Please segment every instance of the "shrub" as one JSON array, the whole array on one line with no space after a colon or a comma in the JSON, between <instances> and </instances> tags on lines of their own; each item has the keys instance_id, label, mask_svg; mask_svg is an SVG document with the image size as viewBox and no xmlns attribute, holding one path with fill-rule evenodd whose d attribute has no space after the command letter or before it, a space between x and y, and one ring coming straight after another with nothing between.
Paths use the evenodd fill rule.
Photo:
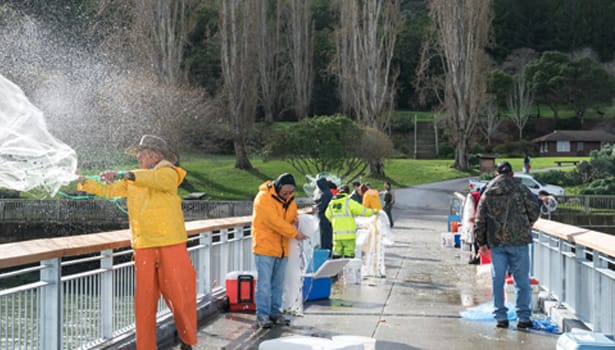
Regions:
<instances>
[{"instance_id":1,"label":"shrub","mask_svg":"<svg viewBox=\"0 0 615 350\"><path fill-rule=\"evenodd\" d=\"M454 150L455 150L453 146L447 143L443 143L439 144L439 151L438 158L441 159L454 159Z\"/></svg>"},{"instance_id":2,"label":"shrub","mask_svg":"<svg viewBox=\"0 0 615 350\"><path fill-rule=\"evenodd\" d=\"M584 189L580 191L580 194L590 195L594 194L595 195L615 195L615 177L608 177L608 178L596 180L591 183Z\"/></svg>"},{"instance_id":3,"label":"shrub","mask_svg":"<svg viewBox=\"0 0 615 350\"><path fill-rule=\"evenodd\" d=\"M557 170L551 170L544 172L537 172L532 174L535 178L541 182L565 187L574 186L578 185L583 184L583 177L576 169L570 172L565 172Z\"/></svg>"},{"instance_id":4,"label":"shrub","mask_svg":"<svg viewBox=\"0 0 615 350\"><path fill-rule=\"evenodd\" d=\"M19 198L20 196L20 192L8 189L0 188L0 198L6 199L13 198Z\"/></svg>"},{"instance_id":5,"label":"shrub","mask_svg":"<svg viewBox=\"0 0 615 350\"><path fill-rule=\"evenodd\" d=\"M410 115L406 114L405 115L397 113L393 115L391 122L391 133L411 133L414 129L414 117Z\"/></svg>"},{"instance_id":6,"label":"shrub","mask_svg":"<svg viewBox=\"0 0 615 350\"><path fill-rule=\"evenodd\" d=\"M526 152L533 156L534 145L526 141L519 141L515 142L507 143L497 145L493 147L493 151L501 157L519 158L524 156Z\"/></svg>"}]
</instances>

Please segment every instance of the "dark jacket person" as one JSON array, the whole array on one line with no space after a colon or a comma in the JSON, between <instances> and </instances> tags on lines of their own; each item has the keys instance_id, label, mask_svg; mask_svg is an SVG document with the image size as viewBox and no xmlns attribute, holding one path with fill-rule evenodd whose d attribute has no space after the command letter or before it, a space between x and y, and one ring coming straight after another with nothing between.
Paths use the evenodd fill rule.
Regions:
<instances>
[{"instance_id":1,"label":"dark jacket person","mask_svg":"<svg viewBox=\"0 0 615 350\"><path fill-rule=\"evenodd\" d=\"M504 285L507 272L511 273L514 279L517 291L516 302L516 312L519 319L517 327L523 329L531 327L531 309L530 264L529 245L532 241L531 227L539 216L539 203L536 198L527 187L514 180L512 168L509 162L501 162L497 168L498 176L489 183L478 204L475 232L477 241L482 252L491 249L492 267L492 286L497 327L508 328L507 310L504 301Z\"/></svg>"}]
</instances>

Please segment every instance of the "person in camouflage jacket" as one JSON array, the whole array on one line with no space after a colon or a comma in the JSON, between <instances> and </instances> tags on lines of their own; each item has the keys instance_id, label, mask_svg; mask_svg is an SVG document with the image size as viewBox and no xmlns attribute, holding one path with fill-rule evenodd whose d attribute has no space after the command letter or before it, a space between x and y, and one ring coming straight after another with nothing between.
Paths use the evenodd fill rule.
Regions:
<instances>
[{"instance_id":1,"label":"person in camouflage jacket","mask_svg":"<svg viewBox=\"0 0 615 350\"><path fill-rule=\"evenodd\" d=\"M531 227L539 216L539 203L535 195L525 186L516 181L513 176L512 167L509 162L501 162L497 168L498 176L489 183L478 204L475 231L476 239L480 247L481 252L486 253L487 249L491 249L492 273L492 286L495 309L494 313L498 328L508 328L507 308L504 301L504 286L506 274L510 273L515 281L516 295L516 311L519 321L516 328L523 329L532 327L530 304L531 306L530 264L529 245L532 241Z\"/></svg>"}]
</instances>

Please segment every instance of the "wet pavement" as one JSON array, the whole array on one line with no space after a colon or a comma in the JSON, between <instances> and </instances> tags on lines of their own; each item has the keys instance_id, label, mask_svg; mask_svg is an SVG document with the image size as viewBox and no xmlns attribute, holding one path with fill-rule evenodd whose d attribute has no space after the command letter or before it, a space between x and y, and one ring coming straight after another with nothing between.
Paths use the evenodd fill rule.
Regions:
<instances>
[{"instance_id":1,"label":"wet pavement","mask_svg":"<svg viewBox=\"0 0 615 350\"><path fill-rule=\"evenodd\" d=\"M364 279L361 284L346 284L340 279L333 284L330 299L304 303L304 316L293 317L292 326L276 326L269 330L256 330L254 315L235 313L222 314L199 330L199 344L193 348L202 350L225 349L257 349L261 341L292 335L303 335L329 338L336 335L355 335L375 338L377 350L403 349L555 349L558 335L536 331L528 332L516 330L516 322L512 321L509 329L496 329L494 321L472 321L461 319L459 313L467 308L489 302L491 298L490 281L477 275L477 266L467 264L467 253L458 249L442 248L440 244L440 234L446 231L449 202L455 190L462 191L467 181L455 180L447 182L398 190L395 210L394 245L386 247L386 278Z\"/></svg>"}]
</instances>

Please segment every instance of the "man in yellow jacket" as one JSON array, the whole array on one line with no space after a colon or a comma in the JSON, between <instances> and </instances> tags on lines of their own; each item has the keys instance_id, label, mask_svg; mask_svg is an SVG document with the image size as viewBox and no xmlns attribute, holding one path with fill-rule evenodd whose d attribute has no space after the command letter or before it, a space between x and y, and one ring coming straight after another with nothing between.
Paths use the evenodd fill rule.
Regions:
<instances>
[{"instance_id":1,"label":"man in yellow jacket","mask_svg":"<svg viewBox=\"0 0 615 350\"><path fill-rule=\"evenodd\" d=\"M173 164L177 162L176 154L170 149L165 140L153 135L144 135L139 144L126 149L126 153L137 157L139 168L128 172L106 171L100 175L100 182L80 177L78 189L106 198L127 197L128 212L136 275L134 306L136 318L136 342L138 350L156 349L156 320L157 304L161 293L172 312L181 342L181 350L189 350L197 342L196 289L196 274L186 248L187 235L180 200L177 191L187 172Z\"/></svg>"},{"instance_id":2,"label":"man in yellow jacket","mask_svg":"<svg viewBox=\"0 0 615 350\"><path fill-rule=\"evenodd\" d=\"M257 269L256 306L257 325L262 328L270 328L274 324L290 324L289 320L283 317L281 312L284 277L288 256L290 238L301 240L309 238L297 230L298 220L298 214L297 205L294 199L295 180L291 174L283 173L274 181L268 181L262 184L254 201L253 208L252 233L253 237L253 252Z\"/></svg>"},{"instance_id":3,"label":"man in yellow jacket","mask_svg":"<svg viewBox=\"0 0 615 350\"><path fill-rule=\"evenodd\" d=\"M354 257L355 253L356 239L356 224L354 216L370 216L378 213L378 209L369 209L348 197L349 189L348 185L343 185L339 188L337 196L332 199L327 208L325 215L331 222L333 229L333 250L335 255L345 257Z\"/></svg>"}]
</instances>

